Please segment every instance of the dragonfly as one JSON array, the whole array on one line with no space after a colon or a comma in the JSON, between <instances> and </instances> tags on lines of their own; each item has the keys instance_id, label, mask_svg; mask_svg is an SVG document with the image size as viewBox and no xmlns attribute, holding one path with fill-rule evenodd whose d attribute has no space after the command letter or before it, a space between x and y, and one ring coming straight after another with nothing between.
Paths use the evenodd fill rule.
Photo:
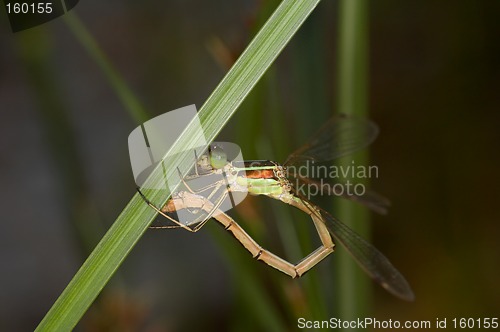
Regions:
<instances>
[{"instance_id":1,"label":"dragonfly","mask_svg":"<svg viewBox=\"0 0 500 332\"><path fill-rule=\"evenodd\" d=\"M368 276L390 293L403 300L412 301L414 297L413 291L404 277L381 252L350 228L313 202L308 192L304 192L298 188L304 185L322 194L340 196L358 202L379 213L385 213L389 204L388 200L378 194L367 191L362 194L347 193L338 186L342 181L330 178L326 182L304 171L327 162L349 155L370 145L378 134L378 127L372 122L366 119L342 115L338 115L331 118L301 147L288 156L283 164L267 160L239 161L229 161L227 154L218 144L212 144L208 152L198 157L192 171L182 180L187 189L175 192L167 203L159 208L147 199L145 195L138 189L145 202L172 223L167 225L151 226L151 228L182 228L195 233L212 218L219 222L228 231L251 253L254 258L294 278L299 278L334 251L337 242L342 244ZM265 196L277 200L294 207L310 216L317 232L321 243L320 247L295 264L288 261L263 248L233 219L223 211L229 210L223 206L233 200L232 195L239 192ZM190 180L210 177L216 175L218 180L203 182L207 185L195 188L190 185ZM182 211L194 216L191 220L182 222L171 215Z\"/></svg>"}]
</instances>

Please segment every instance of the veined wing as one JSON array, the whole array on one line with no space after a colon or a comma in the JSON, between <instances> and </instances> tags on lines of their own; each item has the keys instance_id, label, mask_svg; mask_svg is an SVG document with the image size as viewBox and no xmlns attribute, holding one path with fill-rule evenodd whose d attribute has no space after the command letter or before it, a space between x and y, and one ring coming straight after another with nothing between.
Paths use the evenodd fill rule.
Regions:
<instances>
[{"instance_id":1,"label":"veined wing","mask_svg":"<svg viewBox=\"0 0 500 332\"><path fill-rule=\"evenodd\" d=\"M354 231L346 225L332 216L331 214L310 202L294 191L294 195L303 201L310 212L314 214L325 223L330 233L335 240L343 245L358 264L371 278L389 292L397 297L407 301L414 301L414 295L406 279L402 275L383 254Z\"/></svg>"},{"instance_id":2,"label":"veined wing","mask_svg":"<svg viewBox=\"0 0 500 332\"><path fill-rule=\"evenodd\" d=\"M365 272L373 279L385 289L392 294L406 301L414 301L414 295L406 279L402 275L383 254L346 225L336 219L327 212L319 207L314 207L317 208L316 214L320 214L331 234L336 240L342 244Z\"/></svg>"},{"instance_id":3,"label":"veined wing","mask_svg":"<svg viewBox=\"0 0 500 332\"><path fill-rule=\"evenodd\" d=\"M291 154L284 163L285 166L299 164L308 161L312 161L316 162L333 160L352 153L365 147L372 143L378 134L378 129L377 125L369 120L365 119L341 114L333 117L325 123L313 137L304 145Z\"/></svg>"}]
</instances>

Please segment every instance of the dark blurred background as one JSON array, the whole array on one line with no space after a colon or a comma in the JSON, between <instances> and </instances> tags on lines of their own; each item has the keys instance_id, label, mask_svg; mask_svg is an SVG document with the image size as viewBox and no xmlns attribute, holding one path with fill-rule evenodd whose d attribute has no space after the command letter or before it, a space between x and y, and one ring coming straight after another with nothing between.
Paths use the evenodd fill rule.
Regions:
<instances>
[{"instance_id":1,"label":"dark blurred background","mask_svg":"<svg viewBox=\"0 0 500 332\"><path fill-rule=\"evenodd\" d=\"M437 318L500 317L500 245L499 178L500 154L500 65L499 20L500 2L488 0L464 1L408 1L382 0L370 2L370 115L382 130L371 150L372 164L379 166L380 176L372 186L393 201L388 216L373 216L373 242L408 279L416 294L415 303L404 303L375 286L373 316L380 319L433 321ZM2 8L0 27L0 134L1 218L0 331L32 331L135 192L127 148L127 135L137 126L94 59L87 53L62 18L13 35ZM255 261L216 224L195 234L178 231L147 231L78 326L81 331L188 331L193 329L247 331L272 329L265 323L273 321L287 331L296 329L298 317L335 318L334 290L327 286L319 291L327 307L323 317L311 313L313 306L303 294L309 278L319 278L324 286L333 281L332 258L297 282ZM193 103L200 107L277 3L270 1L81 1L74 10L122 78L138 98L151 117ZM335 80L338 10L336 1L322 2L219 136L241 145L246 158L282 160L336 110ZM266 201L251 199L233 215L265 242ZM250 280L257 282L274 311L268 312L248 289ZM283 250L271 240L267 246Z\"/></svg>"}]
</instances>

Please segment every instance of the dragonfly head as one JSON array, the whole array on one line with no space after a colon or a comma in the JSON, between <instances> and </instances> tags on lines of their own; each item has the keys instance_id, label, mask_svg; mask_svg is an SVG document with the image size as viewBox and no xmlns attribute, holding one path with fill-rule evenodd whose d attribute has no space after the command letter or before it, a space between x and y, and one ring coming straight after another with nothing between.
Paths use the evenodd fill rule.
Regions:
<instances>
[{"instance_id":1,"label":"dragonfly head","mask_svg":"<svg viewBox=\"0 0 500 332\"><path fill-rule=\"evenodd\" d=\"M218 145L212 145L210 148L210 162L211 166L215 169L220 169L224 167L227 163L227 155L224 151L223 148Z\"/></svg>"}]
</instances>

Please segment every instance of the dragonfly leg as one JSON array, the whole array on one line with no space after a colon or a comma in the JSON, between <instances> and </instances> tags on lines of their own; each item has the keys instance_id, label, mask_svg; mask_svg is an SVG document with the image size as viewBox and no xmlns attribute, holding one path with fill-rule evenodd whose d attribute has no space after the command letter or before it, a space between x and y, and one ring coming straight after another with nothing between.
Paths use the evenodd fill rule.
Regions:
<instances>
[{"instance_id":1,"label":"dragonfly leg","mask_svg":"<svg viewBox=\"0 0 500 332\"><path fill-rule=\"evenodd\" d=\"M227 191L221 194L216 204L213 203L203 196L184 191L177 193L174 198L173 196L160 210L146 198L138 189L139 192L145 201L160 214L177 225L154 226L150 226L151 229L159 229L176 228L181 227L191 232L196 232L208 222L213 217L214 213L221 213L222 211L218 210L227 195ZM203 220L197 223L196 219L189 222L196 225L194 227L190 227L186 224L180 222L176 219L171 217L166 213L172 213L184 209L199 209L205 211L207 214L203 216Z\"/></svg>"},{"instance_id":2,"label":"dragonfly leg","mask_svg":"<svg viewBox=\"0 0 500 332\"><path fill-rule=\"evenodd\" d=\"M220 181L215 182L206 186L200 188L194 189L190 187L185 179L181 179L181 181L183 184L187 189L189 191L194 194L199 194L212 188L216 187L216 188L220 187ZM215 192L218 189L214 189Z\"/></svg>"},{"instance_id":3,"label":"dragonfly leg","mask_svg":"<svg viewBox=\"0 0 500 332\"><path fill-rule=\"evenodd\" d=\"M219 181L211 187L216 187L207 198L204 197L193 192L189 189L189 191L183 191L177 194L177 199L171 199L160 209L149 200L142 192L139 188L136 189L146 203L161 215L175 224L176 225L158 225L148 226L152 229L165 229L178 228L180 227L191 232L196 232L203 226L204 226L217 210L223 203L229 192L225 188L218 198L215 204L209 200L223 187L222 181ZM202 221L198 222L194 218L189 224L195 224L195 227L190 227L186 224L166 214L174 212L178 209L189 209L199 209L204 210L207 214L204 216ZM184 202L186 196L188 196L189 203Z\"/></svg>"},{"instance_id":4,"label":"dragonfly leg","mask_svg":"<svg viewBox=\"0 0 500 332\"><path fill-rule=\"evenodd\" d=\"M202 197L203 201L203 203L200 207L200 209L202 209L208 213L205 217L204 215L204 220L196 225L194 228L195 231L197 231L208 222L209 219L213 217L213 218L217 220L216 218L216 214L221 213L223 213L219 208L223 203L228 194L227 190L226 192L222 193L218 201L215 205L209 200L206 198ZM206 203L208 202L209 204Z\"/></svg>"},{"instance_id":5,"label":"dragonfly leg","mask_svg":"<svg viewBox=\"0 0 500 332\"><path fill-rule=\"evenodd\" d=\"M208 201L212 201L213 197L223 186L225 191L221 193L221 196L219 196L219 201L215 205L215 209L219 208L222 204L225 198L228 194L227 189L226 190L227 185L224 187L224 181L221 180L196 190L190 187L184 179L182 179L182 183L187 189L190 193L203 196L206 196ZM201 228L210 218L213 213L212 211L206 218L206 220L200 224L197 228ZM210 189L213 189L207 197L205 194L201 194ZM204 207L202 206L199 208L204 209Z\"/></svg>"},{"instance_id":6,"label":"dragonfly leg","mask_svg":"<svg viewBox=\"0 0 500 332\"><path fill-rule=\"evenodd\" d=\"M176 226L149 226L149 228L154 229L160 229L175 228L180 227L191 232L195 232L198 230L194 230L181 223L177 220L169 216L164 212L160 209L158 208L150 201L145 196L140 190L138 187L137 190L140 195L147 204L164 217L176 224Z\"/></svg>"}]
</instances>

